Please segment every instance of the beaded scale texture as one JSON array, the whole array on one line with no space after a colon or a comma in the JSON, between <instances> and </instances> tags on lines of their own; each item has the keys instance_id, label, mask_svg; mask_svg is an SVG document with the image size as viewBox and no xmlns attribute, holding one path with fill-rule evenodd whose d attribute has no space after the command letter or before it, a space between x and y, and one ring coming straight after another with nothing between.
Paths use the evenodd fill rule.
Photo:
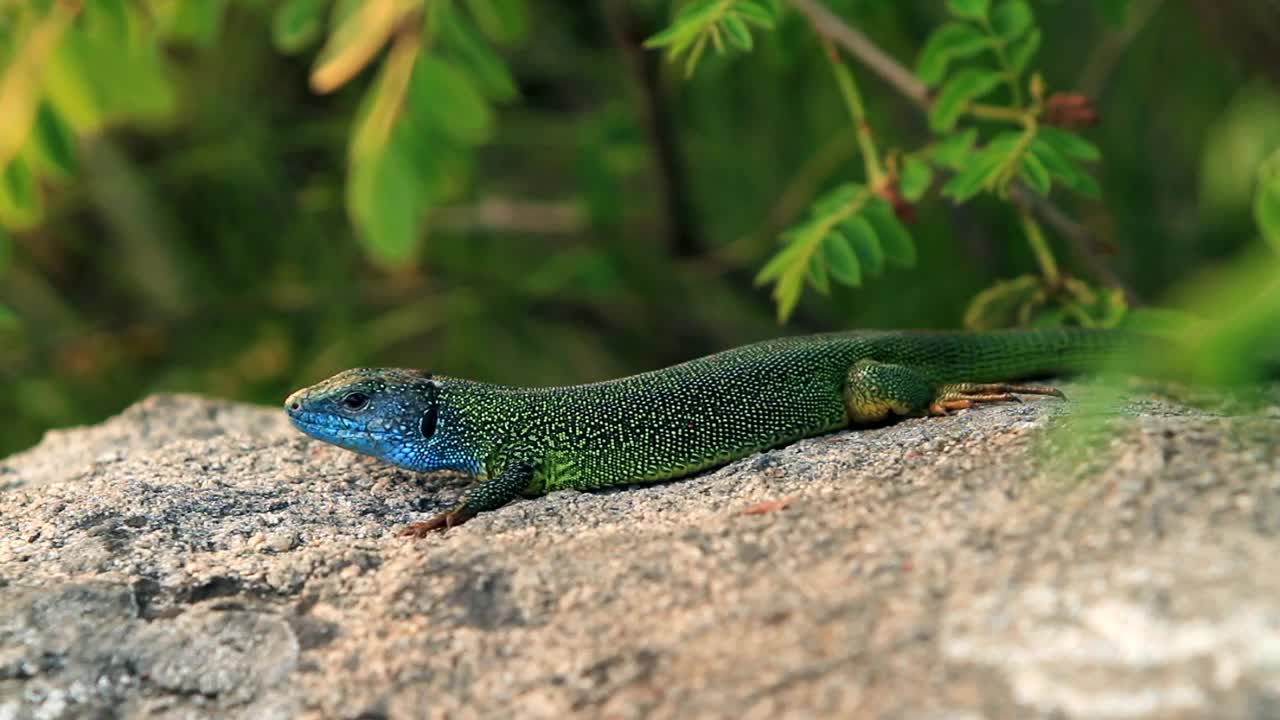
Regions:
<instances>
[{"instance_id":1,"label":"beaded scale texture","mask_svg":"<svg viewBox=\"0 0 1280 720\"><path fill-rule=\"evenodd\" d=\"M488 384L403 369L352 369L291 395L285 406L294 425L309 436L416 471L454 469L490 479L473 488L459 509L458 523L478 511L496 508L518 495L533 495L564 488L587 489L681 477L796 440L893 415L925 415L934 401L968 391L977 399L1012 399L1007 396L986 394L967 386L1090 367L1117 341L1113 333L1080 329L981 333L884 331L833 333L768 340L622 379L564 387L526 388Z\"/></svg>"}]
</instances>

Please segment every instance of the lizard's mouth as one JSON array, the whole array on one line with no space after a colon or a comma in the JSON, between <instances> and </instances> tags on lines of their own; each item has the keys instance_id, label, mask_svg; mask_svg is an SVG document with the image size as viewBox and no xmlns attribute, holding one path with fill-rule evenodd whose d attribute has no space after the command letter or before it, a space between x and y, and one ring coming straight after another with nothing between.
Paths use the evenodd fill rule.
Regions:
<instances>
[{"instance_id":1,"label":"lizard's mouth","mask_svg":"<svg viewBox=\"0 0 1280 720\"><path fill-rule=\"evenodd\" d=\"M367 427L355 424L346 419L325 415L290 410L289 417L291 424L306 435L324 441L338 444L380 442L390 437L392 433L385 431L374 430Z\"/></svg>"}]
</instances>

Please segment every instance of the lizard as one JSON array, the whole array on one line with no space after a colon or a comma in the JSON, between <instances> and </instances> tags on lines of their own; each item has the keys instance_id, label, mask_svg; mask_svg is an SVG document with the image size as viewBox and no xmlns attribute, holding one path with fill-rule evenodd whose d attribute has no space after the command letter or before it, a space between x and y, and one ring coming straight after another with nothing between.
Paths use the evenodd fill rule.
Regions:
<instances>
[{"instance_id":1,"label":"lizard","mask_svg":"<svg viewBox=\"0 0 1280 720\"><path fill-rule=\"evenodd\" d=\"M400 535L419 537L461 524L481 512L494 510L521 496L532 497L560 489L584 490L681 478L804 438L904 417L942 415L982 403L1019 401L1018 394L1065 397L1052 386L1015 383L1032 377L1093 369L1122 338L1113 331L1078 329L979 331L849 331L765 340L660 369L612 380L560 387L521 387L492 384L401 368L352 368L288 396L284 407L293 426L310 437L414 471L455 470L479 479L452 508L404 528Z\"/></svg>"}]
</instances>

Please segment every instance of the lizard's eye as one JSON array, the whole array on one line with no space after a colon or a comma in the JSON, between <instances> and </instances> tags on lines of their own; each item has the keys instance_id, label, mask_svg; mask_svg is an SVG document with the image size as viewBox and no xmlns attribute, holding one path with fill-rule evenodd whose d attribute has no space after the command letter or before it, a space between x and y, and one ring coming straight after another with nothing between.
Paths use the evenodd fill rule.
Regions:
<instances>
[{"instance_id":1,"label":"lizard's eye","mask_svg":"<svg viewBox=\"0 0 1280 720\"><path fill-rule=\"evenodd\" d=\"M358 392L352 392L343 397L341 401L346 408L353 411L357 411L362 409L369 403L369 398L366 394Z\"/></svg>"}]
</instances>

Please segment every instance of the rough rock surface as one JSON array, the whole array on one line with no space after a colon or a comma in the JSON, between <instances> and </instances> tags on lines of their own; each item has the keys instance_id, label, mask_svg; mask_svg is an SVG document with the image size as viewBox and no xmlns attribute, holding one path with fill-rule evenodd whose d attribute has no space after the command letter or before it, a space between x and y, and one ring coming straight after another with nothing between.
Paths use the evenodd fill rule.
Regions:
<instances>
[{"instance_id":1,"label":"rough rock surface","mask_svg":"<svg viewBox=\"0 0 1280 720\"><path fill-rule=\"evenodd\" d=\"M123 717L775 717L998 718L1280 717L1280 401L1255 413L1208 412L1154 399L1131 401L1092 451L1063 425L1062 413L1090 414L1081 404L1039 400L807 440L686 481L591 494L566 492L510 505L442 535L411 543L392 536L398 526L441 508L463 490L461 477L418 477L293 433L279 411L184 396L156 396L98 427L52 432L38 447L0 463L0 718Z\"/></svg>"}]
</instances>

